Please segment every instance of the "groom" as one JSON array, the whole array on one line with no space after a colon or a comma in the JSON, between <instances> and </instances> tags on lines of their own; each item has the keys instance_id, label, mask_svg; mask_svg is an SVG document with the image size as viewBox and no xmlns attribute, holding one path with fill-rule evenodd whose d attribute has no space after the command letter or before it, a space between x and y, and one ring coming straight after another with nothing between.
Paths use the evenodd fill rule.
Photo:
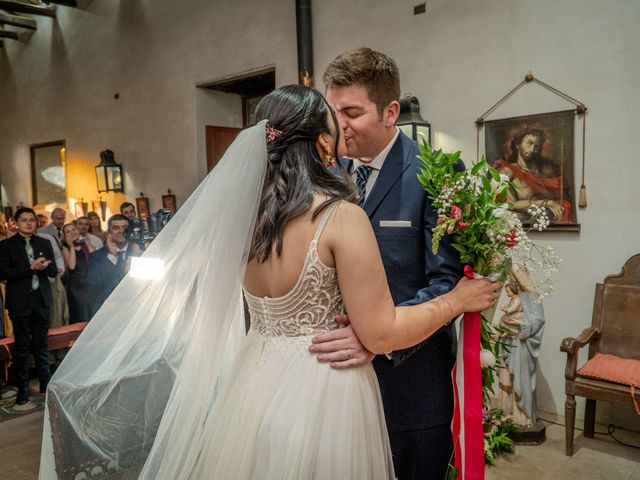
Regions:
<instances>
[{"instance_id":1,"label":"groom","mask_svg":"<svg viewBox=\"0 0 640 480\"><path fill-rule=\"evenodd\" d=\"M437 214L417 178L420 167L416 157L419 153L417 143L404 135L395 125L399 112L400 83L398 70L394 61L386 55L367 48L362 48L339 55L328 67L323 77L328 102L334 108L345 138L349 157L354 159L350 169L365 201L360 204L369 216L377 239L393 299L396 305L412 305L422 303L450 291L462 275L462 268L457 255L446 236L440 244L438 255L433 255L431 248L432 229L436 224ZM421 344L406 350L375 357L373 361L380 385L396 474L399 480L433 478L444 479L453 449L450 428L453 409L453 395L451 372L455 356L455 327L449 324ZM310 350L319 353L318 360L331 362L337 368L363 365L371 358L360 344L351 327L330 331L315 338Z\"/></svg>"}]
</instances>

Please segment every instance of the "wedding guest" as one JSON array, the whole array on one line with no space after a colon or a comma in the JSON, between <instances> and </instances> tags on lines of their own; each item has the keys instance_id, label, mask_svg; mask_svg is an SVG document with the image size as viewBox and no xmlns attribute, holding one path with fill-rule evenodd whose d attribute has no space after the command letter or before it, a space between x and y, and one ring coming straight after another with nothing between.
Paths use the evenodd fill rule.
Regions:
<instances>
[{"instance_id":1,"label":"wedding guest","mask_svg":"<svg viewBox=\"0 0 640 480\"><path fill-rule=\"evenodd\" d=\"M62 253L67 267L65 278L70 317L69 323L88 322L91 317L92 301L91 288L88 281L88 276L91 253L95 250L91 243L81 237L80 232L76 225L72 223L64 226L63 231L64 236Z\"/></svg>"},{"instance_id":2,"label":"wedding guest","mask_svg":"<svg viewBox=\"0 0 640 480\"><path fill-rule=\"evenodd\" d=\"M53 236L46 233L38 232L35 235L49 241L52 247L54 255L55 263L58 270L58 274L60 275L64 274L65 269L65 265L61 250L57 242Z\"/></svg>"},{"instance_id":3,"label":"wedding guest","mask_svg":"<svg viewBox=\"0 0 640 480\"><path fill-rule=\"evenodd\" d=\"M66 217L66 211L61 208L54 208L51 213L51 223L44 227L39 229L39 232L46 233L53 236L60 246L62 238L62 227L64 226Z\"/></svg>"},{"instance_id":4,"label":"wedding guest","mask_svg":"<svg viewBox=\"0 0 640 480\"><path fill-rule=\"evenodd\" d=\"M355 159L349 166L361 194L360 204L368 216L374 230L394 303L399 306L418 305L449 292L462 276L462 267L448 237L443 238L438 255L433 254L431 248L432 227L436 225L437 214L417 178L420 167L417 142L407 137L395 126L399 113L400 81L397 66L390 57L366 47L341 54L331 62L324 74L327 101L334 109L346 139L347 157ZM455 360L455 326L449 323L424 342L407 349L377 356L373 361L380 386L396 474L399 480L431 478L445 478L453 447L450 428L453 411L452 367ZM344 350L362 352L353 330L348 327L329 332L314 340L322 343L312 346L310 350L326 353L318 357L320 361L348 361L335 366L344 367L356 366L369 359L365 355L347 356Z\"/></svg>"},{"instance_id":5,"label":"wedding guest","mask_svg":"<svg viewBox=\"0 0 640 480\"><path fill-rule=\"evenodd\" d=\"M67 298L65 288L62 281L62 277L65 271L65 264L61 249L59 244L53 236L43 231L38 231L37 236L49 241L53 250L55 262L58 274L53 278L48 279L51 287L52 301L50 308L50 323L49 328L57 328L68 324L69 312Z\"/></svg>"},{"instance_id":6,"label":"wedding guest","mask_svg":"<svg viewBox=\"0 0 640 480\"><path fill-rule=\"evenodd\" d=\"M12 331L8 324L9 320L4 308L5 302L4 298L5 296L5 282L0 282L0 338L12 335L7 332ZM11 233L8 228L5 215L2 213L0 213L0 241L7 239Z\"/></svg>"},{"instance_id":7,"label":"wedding guest","mask_svg":"<svg viewBox=\"0 0 640 480\"><path fill-rule=\"evenodd\" d=\"M38 228L42 228L47 226L48 222L48 221L47 217L43 214L39 214L37 215L38 223Z\"/></svg>"},{"instance_id":8,"label":"wedding guest","mask_svg":"<svg viewBox=\"0 0 640 480\"><path fill-rule=\"evenodd\" d=\"M129 225L129 220L125 215L117 214L108 219L108 234L104 247L93 252L90 257L88 280L94 291L92 314L96 312L129 270L132 256L139 256L142 252L138 244L127 240L125 233Z\"/></svg>"},{"instance_id":9,"label":"wedding guest","mask_svg":"<svg viewBox=\"0 0 640 480\"><path fill-rule=\"evenodd\" d=\"M6 299L14 330L15 342L13 360L17 374L17 385L18 389L15 410L27 410L35 407L29 401L29 376L28 355L33 346L40 384L40 391L44 393L50 377L48 351L49 308L52 302L50 285L48 279L57 275L52 248L48 241L35 235L37 226L36 212L29 208L22 207L17 209L14 218L18 227L18 234L0 243L0 279L7 280Z\"/></svg>"},{"instance_id":10,"label":"wedding guest","mask_svg":"<svg viewBox=\"0 0 640 480\"><path fill-rule=\"evenodd\" d=\"M103 243L106 241L107 233L102 230L102 224L100 216L95 212L92 211L87 214L88 220L89 218L90 228L89 233L99 238Z\"/></svg>"},{"instance_id":11,"label":"wedding guest","mask_svg":"<svg viewBox=\"0 0 640 480\"><path fill-rule=\"evenodd\" d=\"M81 238L84 239L93 246L93 251L103 247L104 244L102 240L96 236L90 233L90 221L88 216L82 216L78 217L74 223L78 230Z\"/></svg>"},{"instance_id":12,"label":"wedding guest","mask_svg":"<svg viewBox=\"0 0 640 480\"><path fill-rule=\"evenodd\" d=\"M7 220L8 236L9 237L17 233L18 229L17 224L14 218L12 217L11 217Z\"/></svg>"},{"instance_id":13,"label":"wedding guest","mask_svg":"<svg viewBox=\"0 0 640 480\"><path fill-rule=\"evenodd\" d=\"M136 217L136 211L135 207L132 203L128 202L123 202L120 206L120 213L123 215L127 217L130 222L134 220Z\"/></svg>"},{"instance_id":14,"label":"wedding guest","mask_svg":"<svg viewBox=\"0 0 640 480\"><path fill-rule=\"evenodd\" d=\"M5 215L2 213L0 213L0 241L5 239L9 237L11 233L8 226Z\"/></svg>"}]
</instances>

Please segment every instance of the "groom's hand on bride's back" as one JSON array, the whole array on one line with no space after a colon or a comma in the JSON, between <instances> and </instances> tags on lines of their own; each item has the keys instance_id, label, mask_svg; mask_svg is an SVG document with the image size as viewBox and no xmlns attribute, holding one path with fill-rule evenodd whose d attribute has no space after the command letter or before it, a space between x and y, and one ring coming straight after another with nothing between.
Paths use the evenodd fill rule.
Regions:
<instances>
[{"instance_id":1,"label":"groom's hand on bride's back","mask_svg":"<svg viewBox=\"0 0 640 480\"><path fill-rule=\"evenodd\" d=\"M317 360L322 363L329 363L332 368L349 368L362 366L370 362L376 355L367 350L361 343L349 323L348 315L336 315L336 321L345 327L332 330L317 336L312 339L312 344L309 348L310 352L317 354Z\"/></svg>"}]
</instances>

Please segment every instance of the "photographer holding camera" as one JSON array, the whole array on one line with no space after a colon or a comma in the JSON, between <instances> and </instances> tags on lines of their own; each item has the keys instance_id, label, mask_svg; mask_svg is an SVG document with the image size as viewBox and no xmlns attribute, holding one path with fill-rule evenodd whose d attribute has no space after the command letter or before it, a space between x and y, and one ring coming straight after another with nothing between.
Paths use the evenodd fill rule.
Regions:
<instances>
[{"instance_id":1,"label":"photographer holding camera","mask_svg":"<svg viewBox=\"0 0 640 480\"><path fill-rule=\"evenodd\" d=\"M120 206L121 215L125 216L130 221L125 232L125 236L129 242L137 243L143 252L168 222L172 218L173 214L170 209L161 209L154 213L147 216L146 214L141 218L137 217L135 206L129 202L123 202Z\"/></svg>"},{"instance_id":2,"label":"photographer holding camera","mask_svg":"<svg viewBox=\"0 0 640 480\"><path fill-rule=\"evenodd\" d=\"M96 312L129 270L132 256L138 256L142 255L142 249L138 243L129 240L126 234L130 225L130 221L125 215L117 214L108 219L108 233L105 246L91 253L88 279L89 283L94 289L95 297L92 314Z\"/></svg>"}]
</instances>

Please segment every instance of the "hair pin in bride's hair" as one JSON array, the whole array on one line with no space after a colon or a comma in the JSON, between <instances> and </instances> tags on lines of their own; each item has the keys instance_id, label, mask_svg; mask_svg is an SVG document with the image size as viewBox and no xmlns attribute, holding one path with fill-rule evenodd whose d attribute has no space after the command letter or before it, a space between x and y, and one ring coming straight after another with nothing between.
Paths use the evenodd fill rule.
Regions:
<instances>
[{"instance_id":1,"label":"hair pin in bride's hair","mask_svg":"<svg viewBox=\"0 0 640 480\"><path fill-rule=\"evenodd\" d=\"M266 142L268 144L275 140L277 138L282 135L282 131L276 129L269 124L267 123L265 130Z\"/></svg>"}]
</instances>

